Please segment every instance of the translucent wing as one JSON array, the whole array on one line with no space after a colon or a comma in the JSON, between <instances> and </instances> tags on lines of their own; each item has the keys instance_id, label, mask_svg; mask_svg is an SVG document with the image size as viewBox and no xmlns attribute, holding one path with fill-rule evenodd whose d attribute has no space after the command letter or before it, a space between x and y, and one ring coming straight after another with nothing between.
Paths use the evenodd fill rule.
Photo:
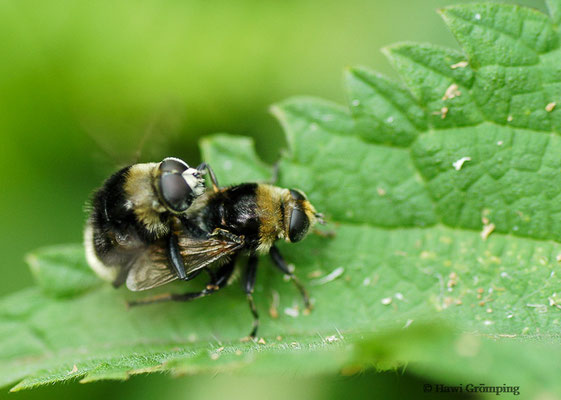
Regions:
<instances>
[{"instance_id":1,"label":"translucent wing","mask_svg":"<svg viewBox=\"0 0 561 400\"><path fill-rule=\"evenodd\" d=\"M177 276L168 266L167 256L164 245L152 245L147 248L145 252L137 257L130 267L126 279L126 285L129 290L134 291L139 291L146 290L163 285L177 279Z\"/></svg>"},{"instance_id":2,"label":"translucent wing","mask_svg":"<svg viewBox=\"0 0 561 400\"><path fill-rule=\"evenodd\" d=\"M243 247L243 239L239 240L232 238L220 236L212 236L205 238L194 238L187 236L181 235L178 241L180 252L182 256L187 274L194 272L232 254ZM150 246L145 253L139 256L132 264L127 275L126 284L129 290L134 291L140 291L149 289L163 285L177 279L175 272L170 268L167 256L166 247L162 244Z\"/></svg>"},{"instance_id":3,"label":"translucent wing","mask_svg":"<svg viewBox=\"0 0 561 400\"><path fill-rule=\"evenodd\" d=\"M220 259L232 254L242 248L244 244L243 237L236 237L232 236L233 237L213 236L202 239L193 238L186 236L179 236L179 245L181 254L184 260L185 267L188 274L205 267Z\"/></svg>"}]
</instances>

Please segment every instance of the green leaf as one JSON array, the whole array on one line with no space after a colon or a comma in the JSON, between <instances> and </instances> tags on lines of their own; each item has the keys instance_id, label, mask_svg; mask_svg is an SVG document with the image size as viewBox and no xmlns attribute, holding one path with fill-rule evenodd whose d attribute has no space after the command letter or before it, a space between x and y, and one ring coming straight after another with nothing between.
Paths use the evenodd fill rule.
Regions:
<instances>
[{"instance_id":1,"label":"green leaf","mask_svg":"<svg viewBox=\"0 0 561 400\"><path fill-rule=\"evenodd\" d=\"M45 293L54 297L71 297L82 293L88 290L99 286L102 282L89 267L85 261L85 255L82 247L75 245L61 245L37 250L29 254L26 259L34 278L37 283Z\"/></svg>"},{"instance_id":2,"label":"green leaf","mask_svg":"<svg viewBox=\"0 0 561 400\"><path fill-rule=\"evenodd\" d=\"M548 17L536 10L513 5L500 5L488 3L489 4L473 4L446 8L440 11L444 19L456 36L470 60L471 64L477 67L489 65L516 66L528 66L538 64L542 55L558 48L558 37L552 23Z\"/></svg>"},{"instance_id":3,"label":"green leaf","mask_svg":"<svg viewBox=\"0 0 561 400\"><path fill-rule=\"evenodd\" d=\"M272 176L272 170L258 158L254 150L252 139L231 136L223 134L221 135L214 135L213 139L207 138L201 140L200 144L202 155L204 160L216 160L212 163L212 167L219 181L222 186L221 178L227 176L232 177L227 184L237 184L253 180L265 182L270 180Z\"/></svg>"},{"instance_id":4,"label":"green leaf","mask_svg":"<svg viewBox=\"0 0 561 400\"><path fill-rule=\"evenodd\" d=\"M375 74L365 68L355 68L347 70L345 76L350 100L356 104L350 109L355 122L354 131L365 140L370 142L405 147L409 146L416 138L419 132L426 130L425 112L417 103L408 90L379 74Z\"/></svg>"},{"instance_id":5,"label":"green leaf","mask_svg":"<svg viewBox=\"0 0 561 400\"><path fill-rule=\"evenodd\" d=\"M313 98L293 98L272 108L285 130L290 150L279 161L279 186L303 189L319 211L324 213L335 238L312 235L300 243L278 246L311 292L315 307L311 315L302 315L300 295L263 258L255 294L261 318L262 343L240 342L251 326L251 317L244 297L236 283L211 297L188 304L163 304L126 310L125 300L145 296L107 286L72 292L73 298L48 296L43 292L64 293L76 285L55 271L37 275L44 292L33 288L5 298L0 305L0 384L17 383L16 390L77 378L85 382L103 379L125 379L132 374L164 370L177 374L216 371L323 373L347 372L371 366L384 370L407 364L407 370L445 384L472 379L490 384L522 385L525 396L561 394L553 363L559 358L561 291L558 274L561 251L561 109L561 56L559 52L556 7L551 1L553 21L539 12L514 6L492 4L456 6L442 10L443 17L464 48L464 53L432 46L404 43L385 49L408 88L361 67L347 70L345 77L350 105L346 107ZM222 185L271 179L271 169L258 159L249 140L220 134L201 141L204 159L213 166ZM72 267L81 251L77 246L59 259L61 272ZM34 264L53 266L52 257L37 253ZM193 290L193 284L180 284L162 290Z\"/></svg>"},{"instance_id":6,"label":"green leaf","mask_svg":"<svg viewBox=\"0 0 561 400\"><path fill-rule=\"evenodd\" d=\"M558 0L546 0L546 4L550 14L552 20L555 25L559 25L559 23L561 19L561 2Z\"/></svg>"}]
</instances>

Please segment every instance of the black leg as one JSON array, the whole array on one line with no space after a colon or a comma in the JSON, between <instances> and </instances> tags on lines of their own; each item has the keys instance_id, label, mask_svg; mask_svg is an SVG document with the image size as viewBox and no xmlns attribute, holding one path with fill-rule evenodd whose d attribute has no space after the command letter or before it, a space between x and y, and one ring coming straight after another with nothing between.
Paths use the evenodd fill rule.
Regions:
<instances>
[{"instance_id":1,"label":"black leg","mask_svg":"<svg viewBox=\"0 0 561 400\"><path fill-rule=\"evenodd\" d=\"M306 290L294 274L294 273L290 271L286 262L280 253L276 246L272 246L269 253L274 264L276 266L285 274L289 276L294 284L301 294L307 310L311 310L311 305L308 294Z\"/></svg>"},{"instance_id":2,"label":"black leg","mask_svg":"<svg viewBox=\"0 0 561 400\"><path fill-rule=\"evenodd\" d=\"M129 268L120 268L118 272L117 276L113 282L112 283L113 287L117 288L121 286L125 282L129 272Z\"/></svg>"},{"instance_id":3,"label":"black leg","mask_svg":"<svg viewBox=\"0 0 561 400\"><path fill-rule=\"evenodd\" d=\"M168 240L168 258L172 268L175 272L178 278L182 280L186 278L187 274L185 270L184 264L180 252L177 236L173 233L170 233Z\"/></svg>"},{"instance_id":4,"label":"black leg","mask_svg":"<svg viewBox=\"0 0 561 400\"><path fill-rule=\"evenodd\" d=\"M202 269L198 271L200 271L204 270L207 274L209 278L209 282L215 282L217 278L216 277L215 273L209 268L206 268L206 267Z\"/></svg>"},{"instance_id":5,"label":"black leg","mask_svg":"<svg viewBox=\"0 0 561 400\"><path fill-rule=\"evenodd\" d=\"M211 167L206 163L202 162L196 169L202 171L206 170L210 177L213 188L215 192L219 190L219 185L215 174Z\"/></svg>"},{"instance_id":6,"label":"black leg","mask_svg":"<svg viewBox=\"0 0 561 400\"><path fill-rule=\"evenodd\" d=\"M128 303L128 307L172 301L188 301L207 296L214 293L224 287L227 283L233 272L236 260L234 256L228 263L220 267L218 271L212 275L214 278L209 283L206 288L199 292L193 292L181 294L164 294L134 301Z\"/></svg>"},{"instance_id":7,"label":"black leg","mask_svg":"<svg viewBox=\"0 0 561 400\"><path fill-rule=\"evenodd\" d=\"M243 282L244 290L246 293L250 308L254 319L253 322L253 327L249 336L253 339L256 335L259 324L259 318L258 314L253 297L254 285L255 285L257 268L258 262L258 257L255 255L250 255Z\"/></svg>"}]
</instances>

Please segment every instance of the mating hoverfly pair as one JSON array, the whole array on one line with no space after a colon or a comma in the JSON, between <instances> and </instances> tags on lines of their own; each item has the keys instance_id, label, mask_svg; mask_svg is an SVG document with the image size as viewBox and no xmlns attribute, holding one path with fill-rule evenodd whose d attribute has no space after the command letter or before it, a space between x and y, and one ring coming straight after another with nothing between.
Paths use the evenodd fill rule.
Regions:
<instances>
[{"instance_id":1,"label":"mating hoverfly pair","mask_svg":"<svg viewBox=\"0 0 561 400\"><path fill-rule=\"evenodd\" d=\"M202 291L179 294L166 294L128 303L132 306L168 301L189 301L212 294L228 284L233 273L237 256L242 253L248 253L248 261L243 280L243 285L254 320L250 337L256 336L259 320L253 296L259 254L269 254L275 266L290 278L302 295L306 308L310 309L309 296L287 264L274 243L279 239L294 242L300 241L317 222L322 223L322 215L317 212L301 191L260 183L248 183L221 188L211 168L205 162L194 169L178 158L166 158L162 162L135 164L124 168L112 175L93 196L91 211L85 230L85 245L87 260L92 269L102 278L112 282L115 287L125 284L130 291L141 291L157 287L178 279L188 282L204 271L209 275L209 282ZM212 188L205 188L204 174L210 177Z\"/></svg>"}]
</instances>

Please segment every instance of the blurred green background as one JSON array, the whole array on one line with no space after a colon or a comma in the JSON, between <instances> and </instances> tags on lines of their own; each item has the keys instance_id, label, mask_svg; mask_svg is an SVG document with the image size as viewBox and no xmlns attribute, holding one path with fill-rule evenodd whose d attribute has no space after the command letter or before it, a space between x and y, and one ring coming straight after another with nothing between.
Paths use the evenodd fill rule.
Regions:
<instances>
[{"instance_id":1,"label":"blurred green background","mask_svg":"<svg viewBox=\"0 0 561 400\"><path fill-rule=\"evenodd\" d=\"M379 49L387 44L408 40L458 47L436 13L437 7L467 2L455 0L344 0L287 0L275 2L248 0L226 1L180 0L94 1L57 0L46 2L27 0L1 0L0 5L0 158L2 228L0 235L2 258L0 294L8 294L33 283L23 259L25 252L43 245L81 241L85 200L111 171L122 165L137 161L157 161L172 154L195 164L200 160L196 141L206 134L222 131L255 137L258 151L266 161L274 161L284 144L281 128L267 111L270 104L293 95L307 94L344 102L341 74L345 66L361 64L395 77ZM91 390L79 385L42 389L39 393L17 394L13 398L111 393L121 396L163 390L163 394L186 393L191 386L195 398L203 397L205 390L195 379L175 381L165 377L136 378L130 383L91 385ZM416 378L369 374L355 379L358 387L372 393L369 385L405 380L414 383ZM322 383L314 380L309 389L316 395L322 394ZM517 2L544 10L543 0ZM338 380L335 390L346 386ZM299 381L304 390L309 384Z\"/></svg>"}]
</instances>

